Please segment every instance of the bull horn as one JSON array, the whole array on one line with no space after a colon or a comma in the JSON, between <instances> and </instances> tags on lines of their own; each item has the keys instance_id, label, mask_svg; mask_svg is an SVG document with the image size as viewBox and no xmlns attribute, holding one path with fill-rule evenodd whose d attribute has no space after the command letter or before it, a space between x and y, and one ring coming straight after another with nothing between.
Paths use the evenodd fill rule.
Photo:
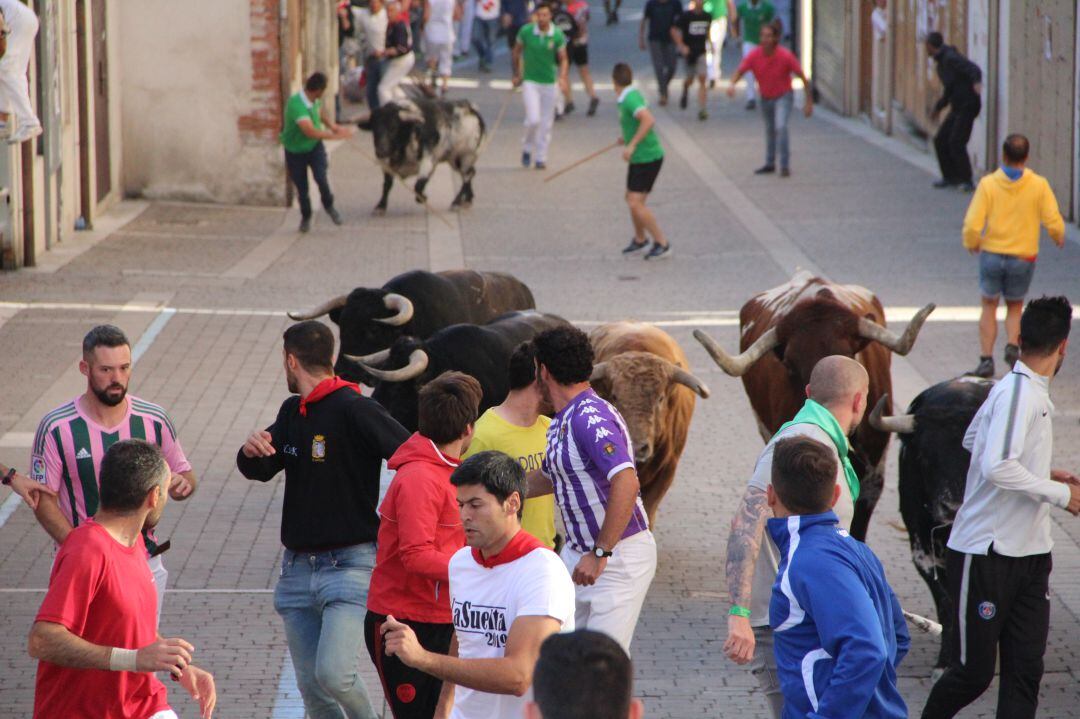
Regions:
<instances>
[{"instance_id":1,"label":"bull horn","mask_svg":"<svg viewBox=\"0 0 1080 719\"><path fill-rule=\"evenodd\" d=\"M385 361L389 358L391 350L388 348L371 354L361 356L357 355L344 354L345 358L355 363L366 365L378 364Z\"/></svg>"},{"instance_id":2,"label":"bull horn","mask_svg":"<svg viewBox=\"0 0 1080 719\"><path fill-rule=\"evenodd\" d=\"M693 335L704 347L715 362L726 373L734 377L739 377L746 373L755 362L779 344L775 328L771 328L763 334L745 351L734 357L727 354L711 336L701 330L694 330Z\"/></svg>"},{"instance_id":3,"label":"bull horn","mask_svg":"<svg viewBox=\"0 0 1080 719\"><path fill-rule=\"evenodd\" d=\"M401 326L410 321L414 313L414 307L412 302L407 298L402 295L394 293L390 293L384 296L384 303L387 309L395 310L398 313L388 318L375 318L375 321L381 323L392 326Z\"/></svg>"},{"instance_id":4,"label":"bull horn","mask_svg":"<svg viewBox=\"0 0 1080 719\"><path fill-rule=\"evenodd\" d=\"M915 428L915 420L914 415L910 414L887 416L883 415L884 408L889 398L889 394L884 394L879 400L872 411L868 420L871 427L880 431L907 434L914 432Z\"/></svg>"},{"instance_id":5,"label":"bull horn","mask_svg":"<svg viewBox=\"0 0 1080 719\"><path fill-rule=\"evenodd\" d=\"M671 381L681 384L687 387L704 399L710 397L710 391L706 384L690 372L669 362Z\"/></svg>"},{"instance_id":6,"label":"bull horn","mask_svg":"<svg viewBox=\"0 0 1080 719\"><path fill-rule=\"evenodd\" d=\"M347 295L341 295L330 300L308 311L287 312L287 316L295 321L311 320L326 314L335 309L339 309L345 306L347 299Z\"/></svg>"},{"instance_id":7,"label":"bull horn","mask_svg":"<svg viewBox=\"0 0 1080 719\"><path fill-rule=\"evenodd\" d=\"M605 378L607 373L607 362L600 362L594 366L590 378L590 382L595 382Z\"/></svg>"},{"instance_id":8,"label":"bull horn","mask_svg":"<svg viewBox=\"0 0 1080 719\"><path fill-rule=\"evenodd\" d=\"M408 363L405 367L394 370L383 370L371 367L365 364L361 364L362 368L374 377L385 382L402 382L414 379L422 374L428 366L429 359L427 353L421 349L416 349L411 352Z\"/></svg>"},{"instance_id":9,"label":"bull horn","mask_svg":"<svg viewBox=\"0 0 1080 719\"><path fill-rule=\"evenodd\" d=\"M929 315L936 307L935 303L930 303L918 311L911 320L902 335L898 335L873 321L866 318L860 318L858 326L859 334L864 338L878 342L887 347L893 352L902 356L909 353L925 321Z\"/></svg>"}]
</instances>

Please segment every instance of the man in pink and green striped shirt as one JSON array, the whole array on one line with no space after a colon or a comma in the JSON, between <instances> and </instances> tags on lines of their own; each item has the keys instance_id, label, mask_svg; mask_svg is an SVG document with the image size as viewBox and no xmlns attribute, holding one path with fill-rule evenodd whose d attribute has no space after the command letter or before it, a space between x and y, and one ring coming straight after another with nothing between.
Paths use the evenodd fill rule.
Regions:
<instances>
[{"instance_id":1,"label":"man in pink and green striped shirt","mask_svg":"<svg viewBox=\"0 0 1080 719\"><path fill-rule=\"evenodd\" d=\"M130 345L122 330L110 325L101 325L91 330L84 339L80 370L87 378L87 391L47 414L40 423L33 443L30 473L32 478L55 492L57 497L43 496L35 512L37 519L59 545L74 528L84 523L97 512L99 504L99 472L102 459L111 445L125 439L142 439L157 445L163 453L173 475L169 489L171 499L184 500L195 490L197 480L178 440L173 424L164 409L157 405L127 394L132 364ZM159 615L167 578L153 533L153 527L145 527L143 532L158 593Z\"/></svg>"}]
</instances>

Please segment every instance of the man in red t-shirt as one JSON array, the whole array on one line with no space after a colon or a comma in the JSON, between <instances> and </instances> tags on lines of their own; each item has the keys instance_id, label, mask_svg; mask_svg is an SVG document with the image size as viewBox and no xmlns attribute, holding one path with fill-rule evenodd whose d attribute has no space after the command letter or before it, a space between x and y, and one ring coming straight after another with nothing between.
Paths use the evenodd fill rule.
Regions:
<instances>
[{"instance_id":1,"label":"man in red t-shirt","mask_svg":"<svg viewBox=\"0 0 1080 719\"><path fill-rule=\"evenodd\" d=\"M805 90L804 116L811 117L813 101L809 83L796 56L788 49L779 45L783 25L778 19L761 27L760 45L745 56L728 86L727 97L734 97L736 84L743 75L751 71L756 79L761 99L762 114L765 124L767 148L765 165L755 170L755 174L770 174L776 171L775 158L778 143L780 155L780 176L790 177L788 123L794 100L791 80L792 74L802 80Z\"/></svg>"},{"instance_id":2,"label":"man in red t-shirt","mask_svg":"<svg viewBox=\"0 0 1080 719\"><path fill-rule=\"evenodd\" d=\"M455 491L449 479L472 440L483 391L477 379L460 372L445 372L422 388L418 401L419 429L391 457L387 466L396 472L381 506L376 561L371 578L365 623L365 639L395 719L432 719L442 690L442 680L409 666L396 657L386 655L382 628L389 614L413 628L425 650L448 654L453 633L451 618L448 567L452 555L466 544Z\"/></svg>"},{"instance_id":3,"label":"man in red t-shirt","mask_svg":"<svg viewBox=\"0 0 1080 719\"><path fill-rule=\"evenodd\" d=\"M33 719L177 719L168 704L165 687L152 672L169 671L200 705L201 717L210 718L217 700L213 676L190 663L194 647L181 638L162 639L157 632L157 593L148 563L141 529L155 526L164 508L172 475L161 452L152 444L136 439L116 442L103 457L100 469L100 507L95 517L69 532L54 561L49 587L29 636L29 655L39 660Z\"/></svg>"}]
</instances>

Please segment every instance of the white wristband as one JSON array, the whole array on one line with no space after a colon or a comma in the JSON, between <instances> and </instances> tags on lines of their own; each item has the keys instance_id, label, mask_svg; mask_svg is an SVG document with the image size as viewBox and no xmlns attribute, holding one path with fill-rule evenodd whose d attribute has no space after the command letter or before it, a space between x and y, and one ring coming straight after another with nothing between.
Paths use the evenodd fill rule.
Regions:
<instances>
[{"instance_id":1,"label":"white wristband","mask_svg":"<svg viewBox=\"0 0 1080 719\"><path fill-rule=\"evenodd\" d=\"M117 648L111 648L109 664L110 671L126 671L133 672L137 671L137 650Z\"/></svg>"}]
</instances>

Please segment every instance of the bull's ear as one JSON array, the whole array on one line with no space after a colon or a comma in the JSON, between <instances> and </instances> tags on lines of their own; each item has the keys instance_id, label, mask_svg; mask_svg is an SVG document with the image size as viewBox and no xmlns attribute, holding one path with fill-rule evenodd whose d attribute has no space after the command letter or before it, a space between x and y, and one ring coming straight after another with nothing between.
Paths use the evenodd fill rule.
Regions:
<instances>
[{"instance_id":1,"label":"bull's ear","mask_svg":"<svg viewBox=\"0 0 1080 719\"><path fill-rule=\"evenodd\" d=\"M337 307L338 308L331 309L328 314L330 320L336 324L340 324L340 316L343 308Z\"/></svg>"}]
</instances>

